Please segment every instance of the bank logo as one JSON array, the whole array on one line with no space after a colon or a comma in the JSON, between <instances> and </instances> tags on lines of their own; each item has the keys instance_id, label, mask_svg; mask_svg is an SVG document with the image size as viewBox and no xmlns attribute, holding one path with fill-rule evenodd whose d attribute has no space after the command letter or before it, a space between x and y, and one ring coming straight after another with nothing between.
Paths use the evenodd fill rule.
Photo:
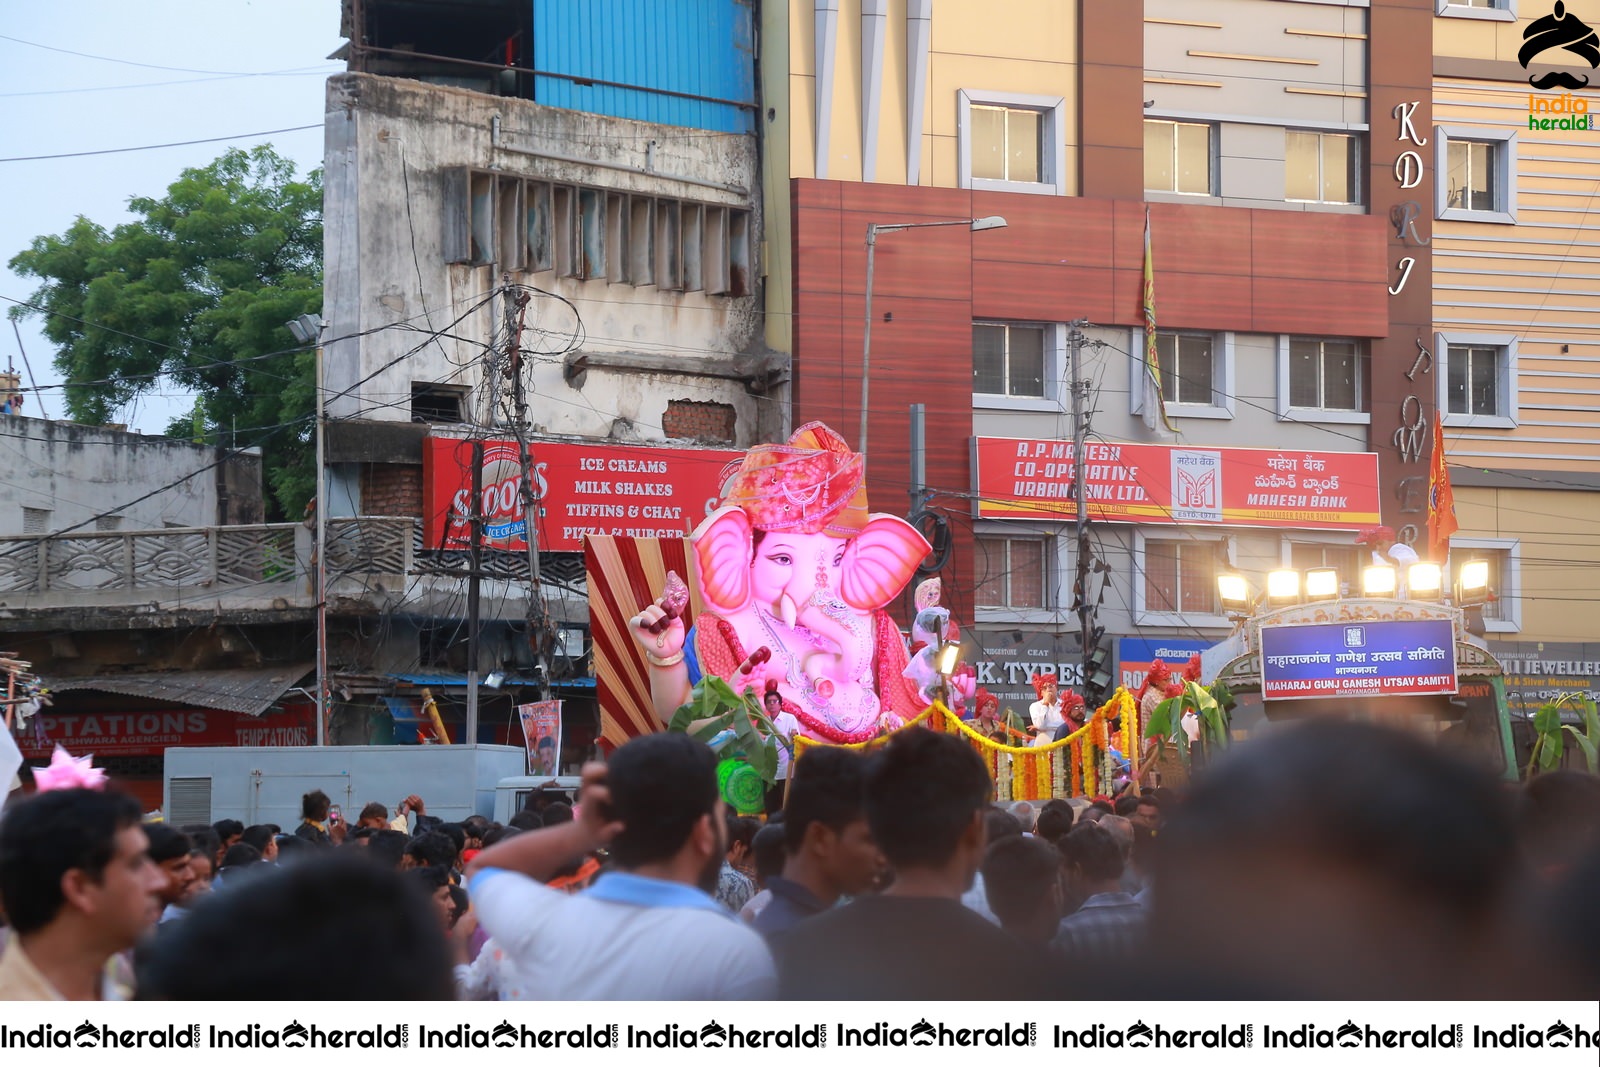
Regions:
<instances>
[{"instance_id":1,"label":"bank logo","mask_svg":"<svg viewBox=\"0 0 1600 1067\"><path fill-rule=\"evenodd\" d=\"M1171 475L1173 496L1172 517L1176 522L1195 521L1221 522L1222 517L1222 458L1220 452L1209 452L1174 449L1171 455Z\"/></svg>"},{"instance_id":2,"label":"bank logo","mask_svg":"<svg viewBox=\"0 0 1600 1067\"><path fill-rule=\"evenodd\" d=\"M1551 49L1561 49L1578 56L1588 63L1591 69L1600 68L1600 38L1595 31L1575 15L1568 13L1564 2L1557 0L1552 13L1533 21L1523 32L1524 42L1518 53L1518 61L1525 70L1534 58ZM1543 75L1528 78L1533 87L1543 90L1552 88L1581 89L1589 84L1588 75L1576 76L1564 71L1551 71Z\"/></svg>"}]
</instances>

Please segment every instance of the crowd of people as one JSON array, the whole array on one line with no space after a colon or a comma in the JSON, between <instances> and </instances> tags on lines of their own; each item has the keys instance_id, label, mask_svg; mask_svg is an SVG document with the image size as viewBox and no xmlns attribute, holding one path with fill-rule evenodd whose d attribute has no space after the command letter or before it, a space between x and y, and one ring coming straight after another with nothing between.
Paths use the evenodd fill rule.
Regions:
<instances>
[{"instance_id":1,"label":"crowd of people","mask_svg":"<svg viewBox=\"0 0 1600 1067\"><path fill-rule=\"evenodd\" d=\"M477 816L450 823L428 813L421 797L367 805L352 826L337 818L323 793L307 793L296 827L143 823L137 803L112 789L64 788L9 802L0 818L1 999L462 1000L1025 1000L1129 996L1147 999L1591 998L1600 992L1600 778L1557 771L1518 785L1493 780L1412 736L1368 725L1320 721L1290 726L1226 753L1182 791L1129 789L1118 796L997 805L983 762L962 739L914 727L867 756L846 748L815 748L793 764L780 811L761 823L725 811L712 750L682 733L641 736L586 770L576 796L543 791L505 826Z\"/></svg>"}]
</instances>

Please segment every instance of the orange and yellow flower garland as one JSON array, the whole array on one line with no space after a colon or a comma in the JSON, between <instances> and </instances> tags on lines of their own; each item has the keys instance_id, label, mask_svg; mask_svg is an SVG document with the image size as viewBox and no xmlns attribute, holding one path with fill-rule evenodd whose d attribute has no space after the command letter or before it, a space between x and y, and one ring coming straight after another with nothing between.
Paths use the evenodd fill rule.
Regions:
<instances>
[{"instance_id":1,"label":"orange and yellow flower garland","mask_svg":"<svg viewBox=\"0 0 1600 1067\"><path fill-rule=\"evenodd\" d=\"M1061 740L1043 746L1002 744L979 733L938 701L901 728L923 725L965 738L984 760L999 800L1035 800L1057 795L1077 796L1098 795L1114 774L1109 753L1114 744L1110 722L1120 716L1114 740L1125 756L1136 751L1141 738L1136 706L1130 693L1119 687L1090 717L1086 724ZM885 744L889 734L863 742L842 746L863 752ZM811 746L824 743L797 736L795 748L796 760ZM1026 736L1008 728L1008 734L1024 741Z\"/></svg>"}]
</instances>

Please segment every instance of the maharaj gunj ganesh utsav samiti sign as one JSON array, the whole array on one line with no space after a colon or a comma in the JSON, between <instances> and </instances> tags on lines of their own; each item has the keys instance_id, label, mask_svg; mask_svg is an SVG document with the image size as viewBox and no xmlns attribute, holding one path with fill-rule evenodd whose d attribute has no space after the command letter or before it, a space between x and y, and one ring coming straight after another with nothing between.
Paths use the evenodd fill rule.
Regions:
<instances>
[{"instance_id":1,"label":"maharaj gunj ganesh utsav samiti sign","mask_svg":"<svg viewBox=\"0 0 1600 1067\"><path fill-rule=\"evenodd\" d=\"M1091 518L1100 521L1152 524L1199 524L1353 530L1379 522L1378 456L1374 453L1232 448L1194 448L1171 445L1095 442L1087 444L1083 458L1084 489ZM1056 521L1075 517L1072 480L1075 466L1071 441L975 437L973 445L978 517Z\"/></svg>"}]
</instances>

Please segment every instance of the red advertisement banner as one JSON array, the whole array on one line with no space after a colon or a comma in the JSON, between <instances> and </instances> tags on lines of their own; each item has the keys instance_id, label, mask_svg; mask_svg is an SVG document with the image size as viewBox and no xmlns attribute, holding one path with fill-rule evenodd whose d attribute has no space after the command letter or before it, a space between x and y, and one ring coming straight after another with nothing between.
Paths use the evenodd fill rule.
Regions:
<instances>
[{"instance_id":1,"label":"red advertisement banner","mask_svg":"<svg viewBox=\"0 0 1600 1067\"><path fill-rule=\"evenodd\" d=\"M1084 454L1084 482L1090 517L1104 521L1155 524L1205 524L1322 529L1356 529L1379 522L1378 456L1372 453L1200 447L1090 442ZM973 442L978 517L1059 521L1076 517L1072 498L1073 444L1067 440L974 437Z\"/></svg>"},{"instance_id":2,"label":"red advertisement banner","mask_svg":"<svg viewBox=\"0 0 1600 1067\"><path fill-rule=\"evenodd\" d=\"M258 718L223 710L106 711L39 715L39 731L31 728L17 739L23 755L29 759L48 759L58 743L75 756L157 756L169 747L210 747L309 746L315 742L315 720L312 705L296 705Z\"/></svg>"},{"instance_id":3,"label":"red advertisement banner","mask_svg":"<svg viewBox=\"0 0 1600 1067\"><path fill-rule=\"evenodd\" d=\"M534 442L530 445L533 491L539 505L538 534L541 550L582 551L584 536L679 537L690 531L707 513L720 494L722 469L743 457L740 451L617 445ZM424 536L426 549L466 549L470 543L472 441L432 436L424 441ZM484 441L483 477L484 546L496 550L527 550L527 531L518 448L515 441Z\"/></svg>"}]
</instances>

